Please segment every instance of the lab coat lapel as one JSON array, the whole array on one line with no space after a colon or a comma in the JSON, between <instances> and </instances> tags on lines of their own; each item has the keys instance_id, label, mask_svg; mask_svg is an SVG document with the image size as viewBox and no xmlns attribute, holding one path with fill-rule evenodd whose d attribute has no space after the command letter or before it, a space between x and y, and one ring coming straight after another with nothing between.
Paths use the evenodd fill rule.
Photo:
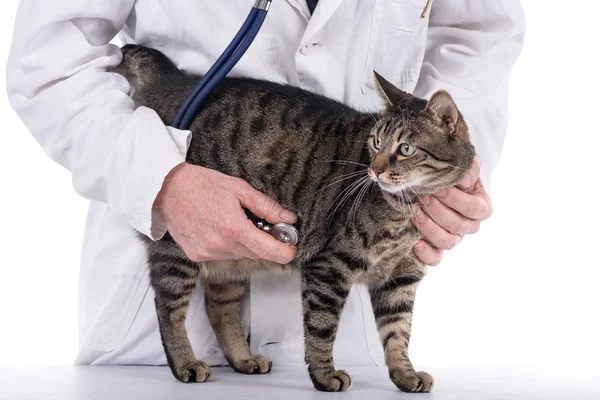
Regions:
<instances>
[{"instance_id":1,"label":"lab coat lapel","mask_svg":"<svg viewBox=\"0 0 600 400\"><path fill-rule=\"evenodd\" d=\"M321 0L317 6L314 13L310 19L309 23L301 41L301 45L305 45L329 20L337 9L344 0Z\"/></svg>"},{"instance_id":2,"label":"lab coat lapel","mask_svg":"<svg viewBox=\"0 0 600 400\"><path fill-rule=\"evenodd\" d=\"M298 10L299 13L308 21L310 18L310 11L306 2L306 0L288 0L291 6Z\"/></svg>"}]
</instances>

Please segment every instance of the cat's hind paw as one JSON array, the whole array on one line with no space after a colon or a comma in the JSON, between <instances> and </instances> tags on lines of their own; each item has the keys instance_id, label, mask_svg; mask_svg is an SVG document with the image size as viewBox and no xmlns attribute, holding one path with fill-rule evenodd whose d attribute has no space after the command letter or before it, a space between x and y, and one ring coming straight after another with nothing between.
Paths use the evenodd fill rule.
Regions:
<instances>
[{"instance_id":1,"label":"cat's hind paw","mask_svg":"<svg viewBox=\"0 0 600 400\"><path fill-rule=\"evenodd\" d=\"M347 390L351 385L351 378L346 372L342 370L326 372L311 372L310 376L315 388L320 391L333 392L342 392Z\"/></svg>"},{"instance_id":2,"label":"cat's hind paw","mask_svg":"<svg viewBox=\"0 0 600 400\"><path fill-rule=\"evenodd\" d=\"M434 385L434 381L431 375L425 372L419 372L403 369L398 369L394 370L390 370L390 378L392 381L401 391L413 393L429 393L432 389Z\"/></svg>"},{"instance_id":3,"label":"cat's hind paw","mask_svg":"<svg viewBox=\"0 0 600 400\"><path fill-rule=\"evenodd\" d=\"M182 382L187 383L199 383L204 382L210 378L211 373L210 369L207 364L201 361L195 361L182 367L174 369L173 372L176 378Z\"/></svg>"},{"instance_id":4,"label":"cat's hind paw","mask_svg":"<svg viewBox=\"0 0 600 400\"><path fill-rule=\"evenodd\" d=\"M236 372L246 374L265 374L271 372L271 370L273 365L272 361L267 358L260 355L253 355L251 359L241 360L235 361L229 360L229 362L232 367Z\"/></svg>"}]
</instances>

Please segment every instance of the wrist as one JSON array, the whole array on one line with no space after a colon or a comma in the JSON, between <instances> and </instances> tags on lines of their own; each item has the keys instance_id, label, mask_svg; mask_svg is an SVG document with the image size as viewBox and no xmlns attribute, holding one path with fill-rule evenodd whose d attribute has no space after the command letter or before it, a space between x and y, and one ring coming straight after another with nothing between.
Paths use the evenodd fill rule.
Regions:
<instances>
[{"instance_id":1,"label":"wrist","mask_svg":"<svg viewBox=\"0 0 600 400\"><path fill-rule=\"evenodd\" d=\"M153 205L153 210L158 213L164 220L165 211L165 207L168 202L168 199L172 197L176 187L179 185L179 181L182 174L184 174L191 165L186 163L187 162L182 162L171 169L164 179L161 189L157 195Z\"/></svg>"}]
</instances>

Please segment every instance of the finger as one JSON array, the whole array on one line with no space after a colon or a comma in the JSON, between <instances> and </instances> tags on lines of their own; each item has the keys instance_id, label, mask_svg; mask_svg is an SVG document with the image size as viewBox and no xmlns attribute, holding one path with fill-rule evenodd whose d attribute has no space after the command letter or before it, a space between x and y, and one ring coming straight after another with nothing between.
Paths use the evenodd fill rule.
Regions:
<instances>
[{"instance_id":1,"label":"finger","mask_svg":"<svg viewBox=\"0 0 600 400\"><path fill-rule=\"evenodd\" d=\"M295 258L296 252L296 247L290 246L278 241L270 235L257 228L249 221L247 225L245 223L242 235L240 239L240 243L247 247L251 251L256 254L259 258L275 262L281 264L286 264L290 262Z\"/></svg>"},{"instance_id":2,"label":"finger","mask_svg":"<svg viewBox=\"0 0 600 400\"><path fill-rule=\"evenodd\" d=\"M196 262L207 261L230 260L237 260L245 258L252 259L258 259L259 257L246 247L239 243L233 237L232 240L225 240L212 238L214 240L204 240L201 242L199 247L196 247L197 243L187 241L189 245L184 247L189 249L193 253L189 254L185 249L186 254L191 260Z\"/></svg>"},{"instance_id":3,"label":"finger","mask_svg":"<svg viewBox=\"0 0 600 400\"><path fill-rule=\"evenodd\" d=\"M429 196L422 196L421 201L425 212L440 226L450 233L462 236L475 233L479 230L480 222L463 216L447 206L435 197Z\"/></svg>"},{"instance_id":4,"label":"finger","mask_svg":"<svg viewBox=\"0 0 600 400\"><path fill-rule=\"evenodd\" d=\"M431 246L426 242L421 240L415 245L414 250L415 254L420 261L426 265L433 266L439 265L442 259L443 251L439 249L435 248Z\"/></svg>"},{"instance_id":5,"label":"finger","mask_svg":"<svg viewBox=\"0 0 600 400\"><path fill-rule=\"evenodd\" d=\"M413 222L420 232L436 247L443 250L449 250L453 248L461 241L461 237L450 233L445 230L436 223L428 216L423 212L421 212L414 217L413 218Z\"/></svg>"},{"instance_id":6,"label":"finger","mask_svg":"<svg viewBox=\"0 0 600 400\"><path fill-rule=\"evenodd\" d=\"M242 258L233 253L225 252L220 252L216 253L210 253L212 254L199 261L219 261L234 260L238 260Z\"/></svg>"},{"instance_id":7,"label":"finger","mask_svg":"<svg viewBox=\"0 0 600 400\"><path fill-rule=\"evenodd\" d=\"M207 253L202 252L191 254L186 253L186 256L192 261L196 262L213 261L230 260L234 260L238 259L234 254L227 252L216 252L212 251Z\"/></svg>"},{"instance_id":8,"label":"finger","mask_svg":"<svg viewBox=\"0 0 600 400\"><path fill-rule=\"evenodd\" d=\"M297 222L297 216L291 211L285 208L274 199L255 189L249 184L244 182L240 186L240 201L243 207L248 209L251 212L258 217L266 220L271 223L287 222L293 224Z\"/></svg>"},{"instance_id":9,"label":"finger","mask_svg":"<svg viewBox=\"0 0 600 400\"><path fill-rule=\"evenodd\" d=\"M261 259L258 255L249 249L245 246L239 243L233 243L229 251L231 254L233 259L237 260L247 258L245 259L250 259L254 260Z\"/></svg>"},{"instance_id":10,"label":"finger","mask_svg":"<svg viewBox=\"0 0 600 400\"><path fill-rule=\"evenodd\" d=\"M481 171L481 161L478 155L476 155L472 164L469 170L461 182L457 186L462 189L467 189L473 185L479 178Z\"/></svg>"},{"instance_id":11,"label":"finger","mask_svg":"<svg viewBox=\"0 0 600 400\"><path fill-rule=\"evenodd\" d=\"M445 189L441 189L432 194L443 203L465 217L480 221L489 218L492 213L491 201L479 179L475 183L473 192L467 193L454 187Z\"/></svg>"}]
</instances>

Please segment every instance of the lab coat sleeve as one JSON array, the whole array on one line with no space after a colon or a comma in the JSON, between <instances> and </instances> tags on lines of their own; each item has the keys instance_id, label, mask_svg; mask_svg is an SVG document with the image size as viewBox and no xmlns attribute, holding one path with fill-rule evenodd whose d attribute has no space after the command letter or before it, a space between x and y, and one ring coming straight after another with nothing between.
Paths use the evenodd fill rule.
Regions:
<instances>
[{"instance_id":1,"label":"lab coat sleeve","mask_svg":"<svg viewBox=\"0 0 600 400\"><path fill-rule=\"evenodd\" d=\"M48 155L58 163L71 171L74 189L85 198L106 203L111 210L136 230L153 239L161 238L167 230L158 214L151 209L165 177L172 168L185 160L190 133L165 126L154 111L144 107L136 108L128 94L130 88L126 79L110 70L119 64L122 57L120 49L109 43L124 25L132 10L135 0L107 0L97 1L63 0L59 2L43 0L21 0L18 8L13 39L7 69L7 84L9 99L14 109Z\"/></svg>"},{"instance_id":2,"label":"lab coat sleeve","mask_svg":"<svg viewBox=\"0 0 600 400\"><path fill-rule=\"evenodd\" d=\"M415 90L416 95L427 98L437 90L443 89L448 91L454 98L470 129L471 139L482 160L482 179L486 187L490 186L492 172L498 164L507 128L507 112L508 80L513 66L521 51L525 32L525 20L520 2L516 0L488 1L474 0L434 0L431 11L426 48L418 83Z\"/></svg>"}]
</instances>

